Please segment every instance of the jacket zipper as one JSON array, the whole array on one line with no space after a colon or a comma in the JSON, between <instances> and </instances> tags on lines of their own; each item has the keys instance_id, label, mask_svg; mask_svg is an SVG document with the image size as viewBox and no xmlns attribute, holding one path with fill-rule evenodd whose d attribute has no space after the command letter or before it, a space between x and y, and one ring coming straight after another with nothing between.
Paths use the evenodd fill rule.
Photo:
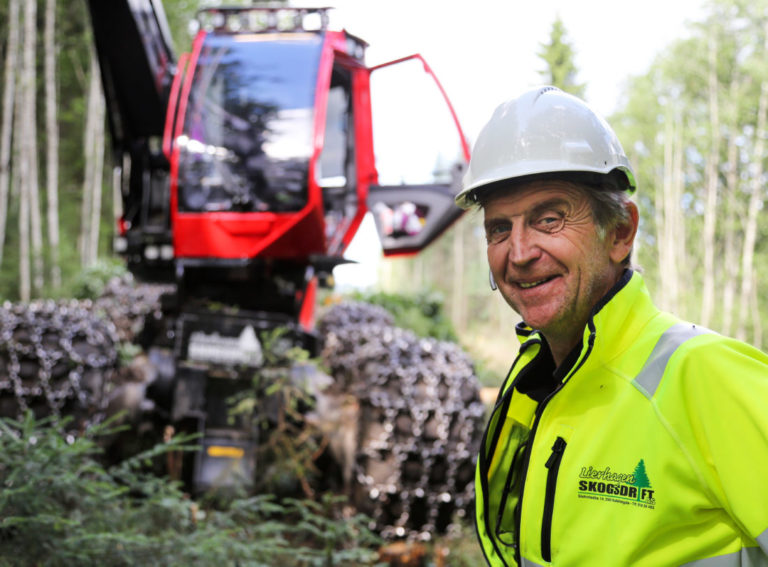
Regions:
<instances>
[{"instance_id":1,"label":"jacket zipper","mask_svg":"<svg viewBox=\"0 0 768 567\"><path fill-rule=\"evenodd\" d=\"M515 540L514 548L516 564L521 566L521 527L522 507L525 490L525 480L527 476L528 469L535 436L539 423L540 418L544 408L550 399L565 385L561 383L550 396L540 403L536 410L535 414L534 423L528 438L527 444L524 451L524 456L521 480L520 493L517 505L514 511L515 535Z\"/></svg>"},{"instance_id":2,"label":"jacket zipper","mask_svg":"<svg viewBox=\"0 0 768 567\"><path fill-rule=\"evenodd\" d=\"M558 473L563 454L566 447L566 442L562 437L558 437L555 442L552 448L552 452L545 466L548 470L543 515L541 537L541 554L543 559L547 562L551 562L551 532L555 493L557 484Z\"/></svg>"},{"instance_id":3,"label":"jacket zipper","mask_svg":"<svg viewBox=\"0 0 768 567\"><path fill-rule=\"evenodd\" d=\"M587 323L590 333L586 352L555 390L538 405L535 414L534 422L528 438L528 442L524 454L520 492L518 503L514 512L515 530L515 537L516 541L514 545L515 559L517 565L521 565L521 525L522 507L525 491L525 480L526 478L535 436L541 416L547 404L565 385L572 375L578 371L590 355L595 339L595 329L593 321L590 319Z\"/></svg>"},{"instance_id":4,"label":"jacket zipper","mask_svg":"<svg viewBox=\"0 0 768 567\"><path fill-rule=\"evenodd\" d=\"M535 365L541 353L540 349L532 359L517 375L503 397L507 406L510 402L516 385ZM515 531L514 538L512 545L516 565L520 565L519 542L519 525L518 516L520 501L513 511L513 523ZM525 476L525 461L528 448L527 441L523 448L522 454L519 457L523 459L523 466L521 466L520 489L519 488L520 496L522 496L522 486ZM503 504L506 500L510 488L509 482L505 482L505 487L502 499ZM501 428L497 428L494 436L493 447L497 444ZM523 348L530 344L540 344L540 341L527 341L521 348L521 352L518 357L522 355ZM505 565L508 564L503 560L503 556L494 541L494 546ZM513 459L513 465L517 459L519 455L515 455ZM497 524L500 519L501 518L497 518ZM505 406L504 413L507 411Z\"/></svg>"},{"instance_id":5,"label":"jacket zipper","mask_svg":"<svg viewBox=\"0 0 768 567\"><path fill-rule=\"evenodd\" d=\"M515 559L517 565L521 565L521 525L522 507L525 490L525 481L527 474L532 449L541 414L549 399L563 387L561 383L552 394L539 404L535 413L534 423L529 435L524 452L520 491L518 502L514 511L515 535L516 540L514 545Z\"/></svg>"}]
</instances>

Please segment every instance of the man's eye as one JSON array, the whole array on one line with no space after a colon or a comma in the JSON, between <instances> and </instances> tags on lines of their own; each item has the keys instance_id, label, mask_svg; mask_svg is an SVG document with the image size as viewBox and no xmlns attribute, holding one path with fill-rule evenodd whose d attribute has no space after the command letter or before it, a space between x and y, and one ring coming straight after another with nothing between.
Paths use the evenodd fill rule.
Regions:
<instances>
[{"instance_id":1,"label":"man's eye","mask_svg":"<svg viewBox=\"0 0 768 567\"><path fill-rule=\"evenodd\" d=\"M500 242L506 238L509 233L511 229L510 225L506 223L498 223L500 224L495 224L487 228L486 233L486 238L489 243L496 243Z\"/></svg>"},{"instance_id":2,"label":"man's eye","mask_svg":"<svg viewBox=\"0 0 768 567\"><path fill-rule=\"evenodd\" d=\"M556 213L547 213L537 218L533 224L536 229L545 232L555 232L561 229L564 224L564 216Z\"/></svg>"}]
</instances>

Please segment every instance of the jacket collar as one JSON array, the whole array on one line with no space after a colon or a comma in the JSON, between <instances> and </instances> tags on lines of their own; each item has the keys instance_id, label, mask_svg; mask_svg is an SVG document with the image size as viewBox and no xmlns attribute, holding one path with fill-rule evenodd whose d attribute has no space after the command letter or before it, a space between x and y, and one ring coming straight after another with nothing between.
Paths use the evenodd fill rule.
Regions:
<instances>
[{"instance_id":1,"label":"jacket collar","mask_svg":"<svg viewBox=\"0 0 768 567\"><path fill-rule=\"evenodd\" d=\"M617 284L595 308L585 330L585 341L589 335L594 335L593 360L607 361L620 355L632 346L643 329L659 312L653 302L641 275L631 270L626 270L624 276Z\"/></svg>"}]
</instances>

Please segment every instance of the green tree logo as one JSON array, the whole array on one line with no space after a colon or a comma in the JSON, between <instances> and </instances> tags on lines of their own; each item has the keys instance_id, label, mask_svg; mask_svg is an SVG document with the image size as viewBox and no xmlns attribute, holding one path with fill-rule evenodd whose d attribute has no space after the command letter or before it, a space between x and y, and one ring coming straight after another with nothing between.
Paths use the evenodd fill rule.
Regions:
<instances>
[{"instance_id":1,"label":"green tree logo","mask_svg":"<svg viewBox=\"0 0 768 567\"><path fill-rule=\"evenodd\" d=\"M635 481L631 484L636 487L637 487L638 491L637 500L640 501L641 500L642 490L644 488L651 488L651 483L648 477L643 459L641 459L637 465L634 471L634 475Z\"/></svg>"}]
</instances>

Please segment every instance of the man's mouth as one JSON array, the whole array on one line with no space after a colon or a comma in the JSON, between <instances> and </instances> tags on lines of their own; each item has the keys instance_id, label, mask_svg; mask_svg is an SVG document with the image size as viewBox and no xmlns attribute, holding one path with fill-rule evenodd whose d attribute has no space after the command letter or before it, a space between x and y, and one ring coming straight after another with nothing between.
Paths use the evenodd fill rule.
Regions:
<instances>
[{"instance_id":1,"label":"man's mouth","mask_svg":"<svg viewBox=\"0 0 768 567\"><path fill-rule=\"evenodd\" d=\"M546 278L533 282L518 282L517 284L520 288L525 289L529 289L540 285L552 280L555 276L550 277Z\"/></svg>"}]
</instances>

